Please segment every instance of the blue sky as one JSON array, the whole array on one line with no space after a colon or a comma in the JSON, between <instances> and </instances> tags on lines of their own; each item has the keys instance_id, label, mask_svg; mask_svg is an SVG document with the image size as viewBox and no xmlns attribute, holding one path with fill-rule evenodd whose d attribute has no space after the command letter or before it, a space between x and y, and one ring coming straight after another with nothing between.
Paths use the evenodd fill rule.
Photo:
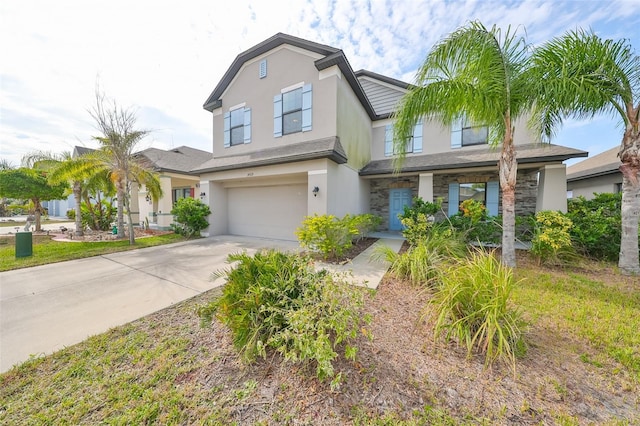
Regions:
<instances>
[{"instance_id":1,"label":"blue sky","mask_svg":"<svg viewBox=\"0 0 640 426\"><path fill-rule=\"evenodd\" d=\"M603 38L627 38L640 54L640 0L427 1L285 0L259 1L236 0L229 2L194 0L181 2L160 0L146 1L21 0L0 2L0 155L17 166L23 155L34 150L71 151L75 145L96 147L91 135L98 135L88 111L93 104L96 84L120 105L133 108L138 117L138 127L153 131L140 145L140 149L151 147L165 149L185 145L211 151L211 115L201 107L235 57L240 53L278 32L282 32L340 48L344 51L354 70L365 69L410 82L416 70L433 44L461 25L476 19L488 26L518 26L532 44L539 44L570 29L591 28ZM585 149L593 155L620 144L622 129L613 117L598 117L587 121L567 121L552 143Z\"/></svg>"}]
</instances>

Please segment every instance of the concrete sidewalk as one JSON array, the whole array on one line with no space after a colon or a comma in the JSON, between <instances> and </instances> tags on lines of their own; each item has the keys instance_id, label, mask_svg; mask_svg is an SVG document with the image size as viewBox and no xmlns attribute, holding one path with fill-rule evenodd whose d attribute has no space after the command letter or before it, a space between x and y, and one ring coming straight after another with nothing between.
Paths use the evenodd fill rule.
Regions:
<instances>
[{"instance_id":1,"label":"concrete sidewalk","mask_svg":"<svg viewBox=\"0 0 640 426\"><path fill-rule=\"evenodd\" d=\"M24 362L31 356L41 356L80 342L90 336L101 333L200 294L223 284L222 278L212 282L210 278L212 272L228 267L225 261L229 254L245 251L252 253L261 248L271 248L290 251L300 250L297 242L230 236L218 236L191 241L76 260L0 273L0 373L9 370L14 364ZM372 246L348 264L327 267L335 271L351 271L353 283L375 288L388 268L389 264L369 262ZM400 249L403 240L381 239L376 244L387 244L396 249Z\"/></svg>"}]
</instances>

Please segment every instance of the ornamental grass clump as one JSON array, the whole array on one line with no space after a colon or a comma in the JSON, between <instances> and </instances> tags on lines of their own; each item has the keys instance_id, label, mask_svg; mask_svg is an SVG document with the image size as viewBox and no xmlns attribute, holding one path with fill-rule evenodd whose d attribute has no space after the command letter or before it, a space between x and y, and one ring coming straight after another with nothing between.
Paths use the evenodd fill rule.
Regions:
<instances>
[{"instance_id":1,"label":"ornamental grass clump","mask_svg":"<svg viewBox=\"0 0 640 426\"><path fill-rule=\"evenodd\" d=\"M515 370L515 357L525 353L526 347L523 338L523 321L519 310L509 305L509 299L515 283L512 269L502 264L492 253L475 250L468 259L449 268L441 277L440 284L429 303L433 307L436 320L434 330L436 338L443 338L447 340L455 340L460 345L466 346L469 357L475 350L485 356L485 365L490 365L497 361L509 361Z\"/></svg>"},{"instance_id":2,"label":"ornamental grass clump","mask_svg":"<svg viewBox=\"0 0 640 426\"><path fill-rule=\"evenodd\" d=\"M266 249L252 256L245 253L228 255L228 262L238 262L233 269L214 273L215 278L224 277L227 281L220 298L197 309L204 325L210 324L214 315L231 330L233 343L245 361L252 362L259 356L266 357L269 349L280 352L288 362L315 362L318 379L330 378L334 387L340 384L341 373L335 373L334 364L341 350L346 359L355 360L357 349L353 342L359 332L367 334L366 324L371 320L361 313L364 302L362 291L336 279L324 270L316 272L309 257Z\"/></svg>"}]
</instances>

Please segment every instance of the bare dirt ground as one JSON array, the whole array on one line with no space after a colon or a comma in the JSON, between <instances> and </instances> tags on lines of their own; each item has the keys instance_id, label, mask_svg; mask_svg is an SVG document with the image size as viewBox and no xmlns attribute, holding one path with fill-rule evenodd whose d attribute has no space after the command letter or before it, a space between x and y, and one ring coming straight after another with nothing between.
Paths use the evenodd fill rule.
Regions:
<instances>
[{"instance_id":1,"label":"bare dirt ground","mask_svg":"<svg viewBox=\"0 0 640 426\"><path fill-rule=\"evenodd\" d=\"M518 361L515 375L508 365L485 369L482 357L467 358L466 351L455 346L434 342L429 321L424 309L430 293L387 275L376 293L369 294L365 310L374 317L370 329L375 339L360 338L357 362L340 361L337 369L343 371L345 381L339 390L333 392L329 386L314 379L314 368L283 364L277 355L248 366L239 361L226 328L215 319L211 327L191 332L193 356L201 358L204 347L208 353L204 366L181 377L177 385L201 388L218 395L233 395L233 390L246 389L249 382L255 388L240 399L220 396L215 406L229 411L230 419L244 425L262 421L266 424L352 424L355 413L374 415L394 414L399 419L411 417L412 411L422 411L426 405L444 411L462 422L497 424L576 424L604 424L622 420L632 424L640 424L640 403L638 384L615 364L599 368L581 361L579 354L591 351L586 342L564 335L560 337L553 325L542 321L532 327L528 336L529 350L525 358ZM184 316L186 312L193 312L193 305L209 300L214 296L209 293L189 302L187 309L169 309L142 320L152 328L164 323L197 326L198 318ZM612 270L595 269L586 271L598 280L607 280ZM634 279L617 276L622 285L631 285Z\"/></svg>"}]
</instances>

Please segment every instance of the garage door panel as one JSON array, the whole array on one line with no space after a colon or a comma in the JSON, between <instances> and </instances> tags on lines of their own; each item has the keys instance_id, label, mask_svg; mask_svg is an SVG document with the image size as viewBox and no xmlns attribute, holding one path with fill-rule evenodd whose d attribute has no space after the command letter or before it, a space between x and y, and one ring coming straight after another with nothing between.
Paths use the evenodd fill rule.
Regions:
<instances>
[{"instance_id":1,"label":"garage door panel","mask_svg":"<svg viewBox=\"0 0 640 426\"><path fill-rule=\"evenodd\" d=\"M295 231L307 213L307 185L278 185L272 186L234 188L228 188L228 228L230 234L292 240L296 240Z\"/></svg>"}]
</instances>

